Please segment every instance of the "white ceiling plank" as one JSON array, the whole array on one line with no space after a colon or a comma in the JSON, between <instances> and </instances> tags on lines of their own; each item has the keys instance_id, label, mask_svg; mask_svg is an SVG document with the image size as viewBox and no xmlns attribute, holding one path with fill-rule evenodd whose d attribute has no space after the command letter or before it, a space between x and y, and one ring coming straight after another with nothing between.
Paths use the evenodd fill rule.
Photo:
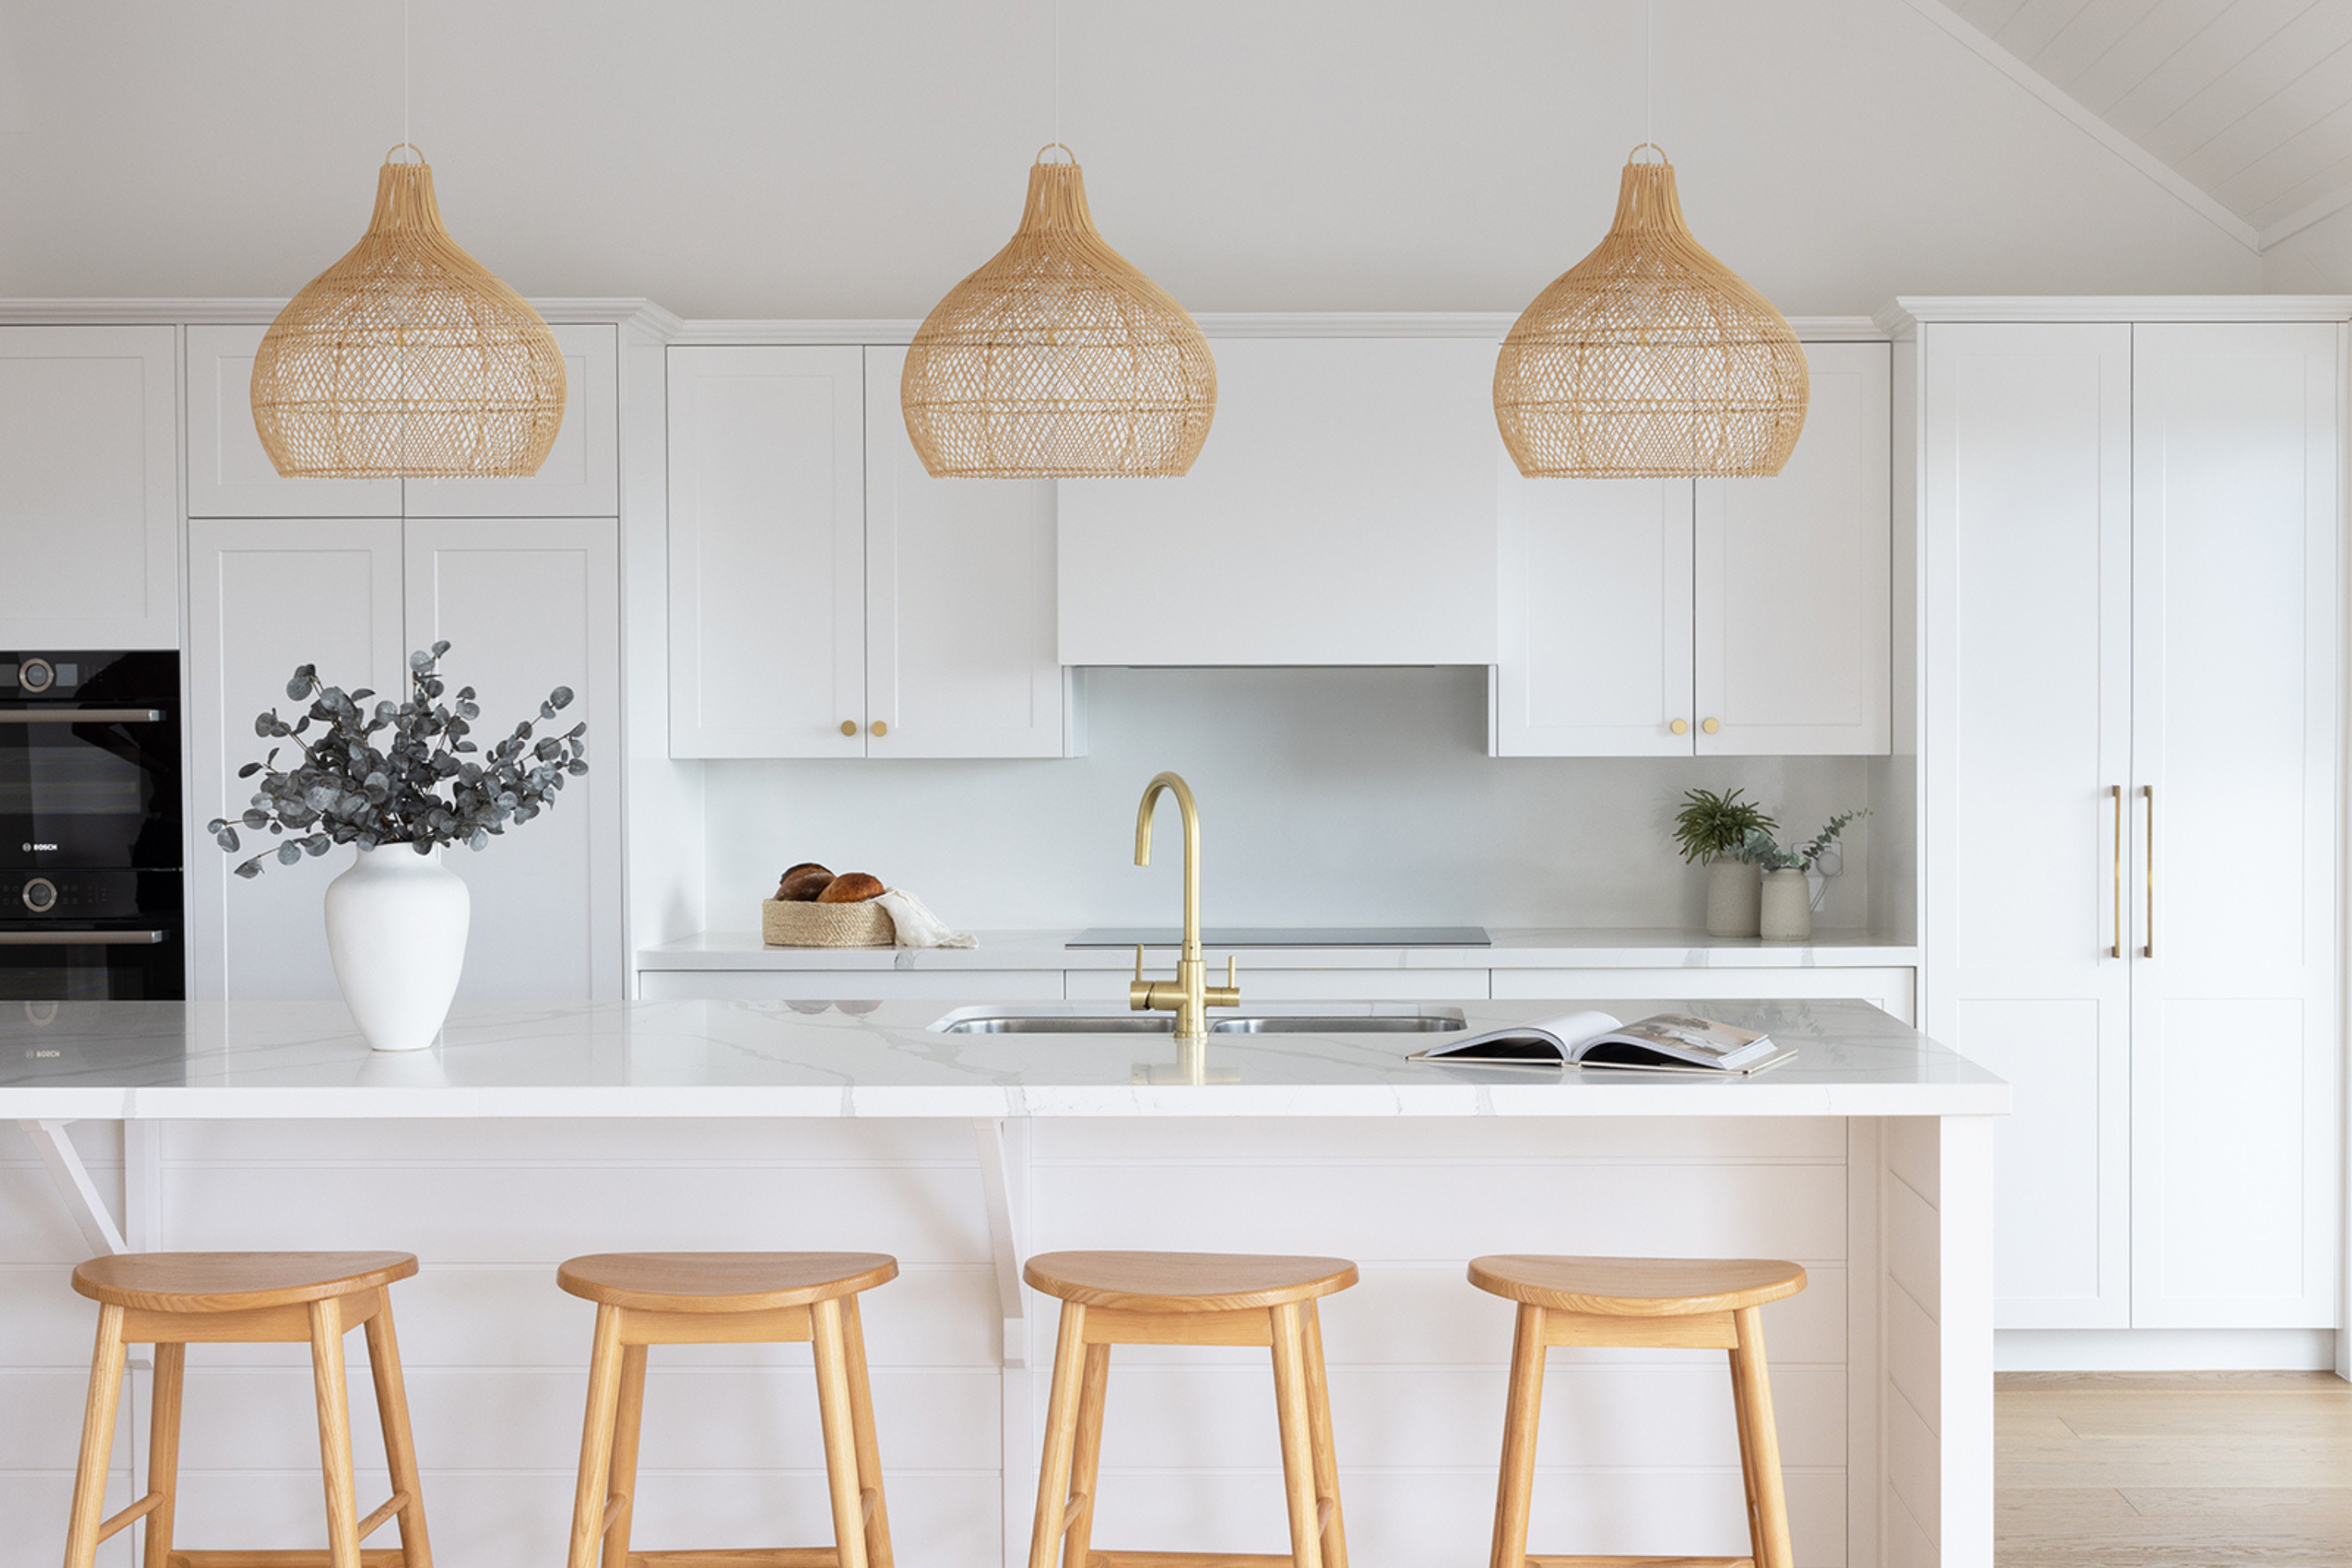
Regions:
<instances>
[{"instance_id":1,"label":"white ceiling plank","mask_svg":"<svg viewBox=\"0 0 2352 1568\"><path fill-rule=\"evenodd\" d=\"M2057 85L2075 94L2081 78L2145 21L2162 0L2090 0L2029 63Z\"/></svg>"},{"instance_id":2,"label":"white ceiling plank","mask_svg":"<svg viewBox=\"0 0 2352 1568\"><path fill-rule=\"evenodd\" d=\"M2152 69L2141 82L2103 111L2112 122L2163 156L2163 128L2188 104L2254 53L2319 0L2234 0L2192 38Z\"/></svg>"},{"instance_id":3,"label":"white ceiling plank","mask_svg":"<svg viewBox=\"0 0 2352 1568\"><path fill-rule=\"evenodd\" d=\"M1996 40L2038 70L2042 69L2041 57L2053 38L2071 24L2092 4L2092 0L2028 0L2004 27L1993 35Z\"/></svg>"},{"instance_id":4,"label":"white ceiling plank","mask_svg":"<svg viewBox=\"0 0 2352 1568\"><path fill-rule=\"evenodd\" d=\"M2109 114L2116 103L2146 81L2150 75L2215 21L2235 0L2158 0L2158 4L2098 59L2074 78L2068 89L2096 113Z\"/></svg>"},{"instance_id":5,"label":"white ceiling plank","mask_svg":"<svg viewBox=\"0 0 2352 1568\"><path fill-rule=\"evenodd\" d=\"M2336 118L2352 105L2352 35L2314 59L2308 70L2267 95L2234 122L2195 149L2171 160L2183 173L2241 213L2269 203L2352 149L2352 122Z\"/></svg>"},{"instance_id":6,"label":"white ceiling plank","mask_svg":"<svg viewBox=\"0 0 2352 1568\"><path fill-rule=\"evenodd\" d=\"M2258 234L2252 225L2101 116L2044 78L1941 0L1906 0L1911 6L2011 78L2017 83L2250 249L2257 246Z\"/></svg>"},{"instance_id":7,"label":"white ceiling plank","mask_svg":"<svg viewBox=\"0 0 2352 1568\"><path fill-rule=\"evenodd\" d=\"M2342 184L2315 196L2303 205L2266 224L2260 233L2260 244L2265 250L2285 241L2305 229L2352 206L2352 160L2348 160L2335 171Z\"/></svg>"},{"instance_id":8,"label":"white ceiling plank","mask_svg":"<svg viewBox=\"0 0 2352 1568\"><path fill-rule=\"evenodd\" d=\"M2182 102L2145 139L2152 150L2208 186L2270 150L2340 103L2352 100L2352 79L2332 75L2329 62L2352 42L2352 5L2311 5L2205 89ZM2191 167L2189 160L2201 157L2202 168Z\"/></svg>"},{"instance_id":9,"label":"white ceiling plank","mask_svg":"<svg viewBox=\"0 0 2352 1568\"><path fill-rule=\"evenodd\" d=\"M1970 22L1990 36L1998 37L2000 32L2031 0L1962 0L1958 7Z\"/></svg>"}]
</instances>

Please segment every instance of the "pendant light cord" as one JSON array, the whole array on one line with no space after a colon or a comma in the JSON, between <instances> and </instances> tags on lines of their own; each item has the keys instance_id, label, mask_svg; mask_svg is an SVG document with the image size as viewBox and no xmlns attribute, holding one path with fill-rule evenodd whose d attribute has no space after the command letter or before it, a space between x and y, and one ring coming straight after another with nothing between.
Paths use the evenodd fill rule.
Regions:
<instances>
[{"instance_id":1,"label":"pendant light cord","mask_svg":"<svg viewBox=\"0 0 2352 1568\"><path fill-rule=\"evenodd\" d=\"M1654 145L1654 0L1643 0L1643 34L1644 98L1644 144Z\"/></svg>"},{"instance_id":2,"label":"pendant light cord","mask_svg":"<svg viewBox=\"0 0 2352 1568\"><path fill-rule=\"evenodd\" d=\"M410 81L410 0L403 0L403 144L411 144L410 107L411 93Z\"/></svg>"},{"instance_id":3,"label":"pendant light cord","mask_svg":"<svg viewBox=\"0 0 2352 1568\"><path fill-rule=\"evenodd\" d=\"M1052 98L1054 141L1058 143L1062 142L1060 83L1061 59L1060 0L1053 0L1052 10L1053 54Z\"/></svg>"}]
</instances>

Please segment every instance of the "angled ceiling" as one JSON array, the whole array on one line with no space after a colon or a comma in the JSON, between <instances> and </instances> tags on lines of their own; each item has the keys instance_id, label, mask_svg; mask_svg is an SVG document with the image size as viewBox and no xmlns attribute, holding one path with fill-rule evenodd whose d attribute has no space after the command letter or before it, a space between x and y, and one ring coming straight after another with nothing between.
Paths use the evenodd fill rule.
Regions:
<instances>
[{"instance_id":1,"label":"angled ceiling","mask_svg":"<svg viewBox=\"0 0 2352 1568\"><path fill-rule=\"evenodd\" d=\"M1951 0L1949 10L2016 62L2153 158L2252 230L2254 243L2265 247L2352 203L2352 0Z\"/></svg>"}]
</instances>

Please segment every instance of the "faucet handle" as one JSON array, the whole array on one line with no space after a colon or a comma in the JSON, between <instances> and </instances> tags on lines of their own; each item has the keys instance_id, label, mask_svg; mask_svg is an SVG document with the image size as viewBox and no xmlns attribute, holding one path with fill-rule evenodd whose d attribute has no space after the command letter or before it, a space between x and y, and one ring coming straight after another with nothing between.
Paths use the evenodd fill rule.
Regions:
<instances>
[{"instance_id":1,"label":"faucet handle","mask_svg":"<svg viewBox=\"0 0 2352 1568\"><path fill-rule=\"evenodd\" d=\"M1237 990L1235 968L1235 955L1229 952L1228 957L1226 988Z\"/></svg>"},{"instance_id":2,"label":"faucet handle","mask_svg":"<svg viewBox=\"0 0 2352 1568\"><path fill-rule=\"evenodd\" d=\"M1139 942L1135 950L1136 954L1133 978L1139 982L1143 979L1145 945Z\"/></svg>"}]
</instances>

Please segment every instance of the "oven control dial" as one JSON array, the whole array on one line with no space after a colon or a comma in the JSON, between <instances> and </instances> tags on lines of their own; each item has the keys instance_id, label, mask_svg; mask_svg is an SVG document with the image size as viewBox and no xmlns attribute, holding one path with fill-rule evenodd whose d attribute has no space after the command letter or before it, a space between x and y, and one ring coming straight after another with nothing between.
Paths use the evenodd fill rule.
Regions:
<instances>
[{"instance_id":1,"label":"oven control dial","mask_svg":"<svg viewBox=\"0 0 2352 1568\"><path fill-rule=\"evenodd\" d=\"M20 893L21 900L26 910L35 914L44 914L53 911L58 900L58 890L54 882L46 878L37 877L27 879L22 886Z\"/></svg>"},{"instance_id":2,"label":"oven control dial","mask_svg":"<svg viewBox=\"0 0 2352 1568\"><path fill-rule=\"evenodd\" d=\"M48 690L54 683L56 679L54 667L47 660L39 658L29 658L23 661L18 670L18 685L23 691L37 693Z\"/></svg>"}]
</instances>

